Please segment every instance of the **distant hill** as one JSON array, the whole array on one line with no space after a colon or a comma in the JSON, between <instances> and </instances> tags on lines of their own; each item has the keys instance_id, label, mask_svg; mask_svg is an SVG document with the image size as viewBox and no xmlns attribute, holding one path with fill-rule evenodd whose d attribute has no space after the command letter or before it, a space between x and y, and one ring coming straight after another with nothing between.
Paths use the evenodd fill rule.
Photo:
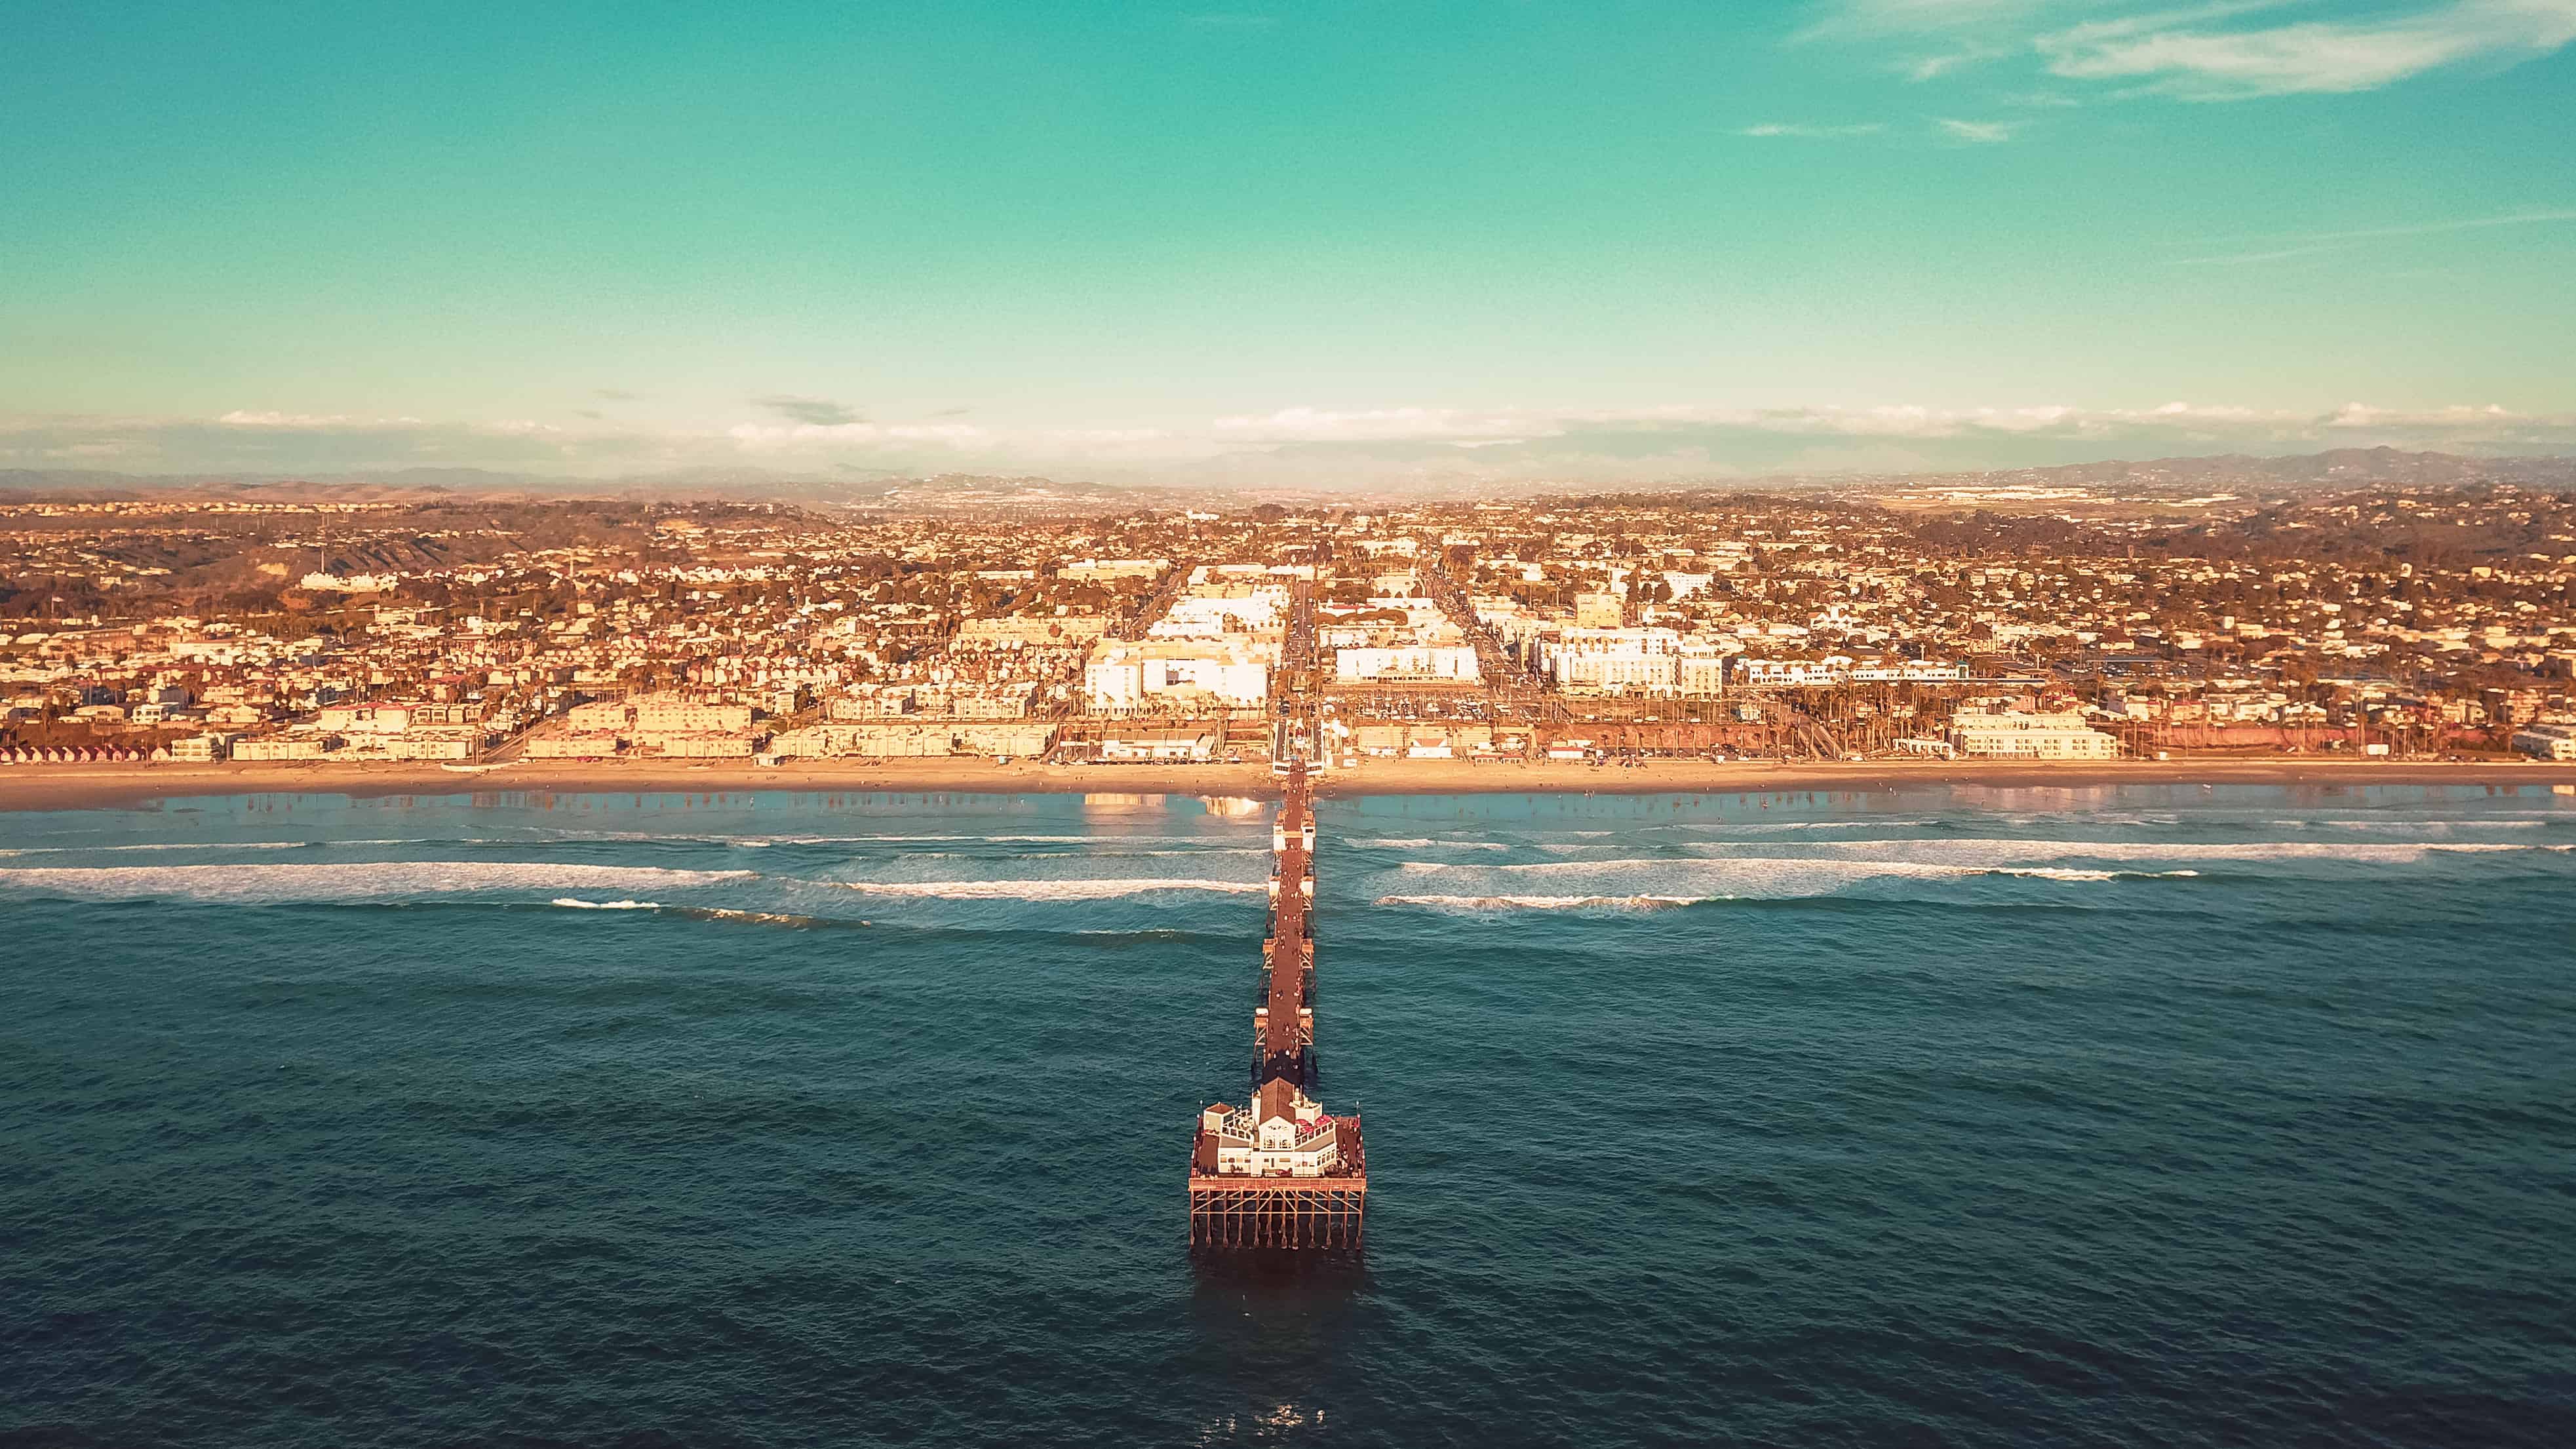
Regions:
<instances>
[{"instance_id":1,"label":"distant hill","mask_svg":"<svg viewBox=\"0 0 2576 1449\"><path fill-rule=\"evenodd\" d=\"M38 497L68 501L112 501L176 495L218 499L317 502L418 502L450 497L489 499L606 498L796 502L800 504L940 512L996 507L1105 511L1140 506L1177 506L1178 500L1154 490L1043 478L952 474L923 478L867 472L843 476L790 475L753 468L702 468L609 478L586 478L467 469L416 468L352 474L131 474L89 470L0 470L0 496Z\"/></svg>"},{"instance_id":2,"label":"distant hill","mask_svg":"<svg viewBox=\"0 0 2576 1449\"><path fill-rule=\"evenodd\" d=\"M918 477L852 468L833 475L793 474L729 466L599 479L470 469L421 468L329 475L188 474L146 475L84 470L0 470L0 495L99 500L183 493L197 496L310 501L417 501L449 496L540 498L596 497L773 501L931 515L981 510L1064 513L1176 508L1192 503L1244 508L1263 501L1401 501L1574 495L1590 491L1582 478L1498 482L1462 475L1405 487L1348 491L1258 485L1227 478L1219 467L1201 482L1111 484L1035 476L952 474ZM2270 457L2236 454L2095 462L2004 470L1770 475L1625 484L1622 493L1952 485L2278 491L2377 485L2439 486L2493 481L2554 490L2576 488L2576 457L2485 458L2378 447Z\"/></svg>"},{"instance_id":3,"label":"distant hill","mask_svg":"<svg viewBox=\"0 0 2576 1449\"><path fill-rule=\"evenodd\" d=\"M2313 454L2265 457L2238 454L2076 464L1967 475L1925 475L2021 479L2063 485L2235 482L2282 485L2452 485L2483 481L2558 487L2576 485L2576 457L2476 458L2438 452L2410 452L2384 446L2364 449L2337 449Z\"/></svg>"}]
</instances>

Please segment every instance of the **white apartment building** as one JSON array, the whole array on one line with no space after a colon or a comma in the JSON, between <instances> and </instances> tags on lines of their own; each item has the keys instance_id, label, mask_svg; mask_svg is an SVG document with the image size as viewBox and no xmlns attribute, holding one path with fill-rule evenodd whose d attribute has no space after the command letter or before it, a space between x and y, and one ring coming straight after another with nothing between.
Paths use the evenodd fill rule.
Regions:
<instances>
[{"instance_id":1,"label":"white apartment building","mask_svg":"<svg viewBox=\"0 0 2576 1449\"><path fill-rule=\"evenodd\" d=\"M1712 643L1693 641L1681 645L1677 661L1677 688L1687 698L1715 698L1723 695L1728 662L1732 651Z\"/></svg>"},{"instance_id":2,"label":"white apartment building","mask_svg":"<svg viewBox=\"0 0 2576 1449\"><path fill-rule=\"evenodd\" d=\"M750 730L753 710L746 704L716 704L690 700L674 695L658 694L640 697L632 701L635 727L639 735L718 733L737 733Z\"/></svg>"},{"instance_id":3,"label":"white apartment building","mask_svg":"<svg viewBox=\"0 0 2576 1449\"><path fill-rule=\"evenodd\" d=\"M322 733L352 735L399 735L411 726L412 709L408 706L361 702L350 704L325 706L319 712L316 726Z\"/></svg>"},{"instance_id":4,"label":"white apartment building","mask_svg":"<svg viewBox=\"0 0 2576 1449\"><path fill-rule=\"evenodd\" d=\"M1538 644L1538 667L1550 676L1558 688L1574 693L1631 694L1668 694L1678 692L1681 639L1675 630L1657 627L1621 628L1569 627L1541 637Z\"/></svg>"},{"instance_id":5,"label":"white apartment building","mask_svg":"<svg viewBox=\"0 0 2576 1449\"><path fill-rule=\"evenodd\" d=\"M2559 761L2576 760L2576 726L2535 724L2516 731L2512 737L2512 746L2516 752L2543 760Z\"/></svg>"},{"instance_id":6,"label":"white apartment building","mask_svg":"<svg viewBox=\"0 0 2576 1449\"><path fill-rule=\"evenodd\" d=\"M2004 713L1985 714L1963 713L1954 717L1947 741L1959 755L1974 758L2010 758L2044 760L2117 759L2119 748L2116 737L2088 727L2081 713Z\"/></svg>"},{"instance_id":7,"label":"white apartment building","mask_svg":"<svg viewBox=\"0 0 2576 1449\"><path fill-rule=\"evenodd\" d=\"M218 762L229 758L232 740L231 736L218 733L208 733L172 740L168 746L170 757L174 762L189 763L205 763Z\"/></svg>"},{"instance_id":8,"label":"white apartment building","mask_svg":"<svg viewBox=\"0 0 2576 1449\"><path fill-rule=\"evenodd\" d=\"M1132 711L1165 706L1261 707L1268 701L1270 670L1278 655L1278 642L1230 635L1204 639L1157 639L1140 642L1106 641L1084 669L1088 707L1096 712Z\"/></svg>"}]
</instances>

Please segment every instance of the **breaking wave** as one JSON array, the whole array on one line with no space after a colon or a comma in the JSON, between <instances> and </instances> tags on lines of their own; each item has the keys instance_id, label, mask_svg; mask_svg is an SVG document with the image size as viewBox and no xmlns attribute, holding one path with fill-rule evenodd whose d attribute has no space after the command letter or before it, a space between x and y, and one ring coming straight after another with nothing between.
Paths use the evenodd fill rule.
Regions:
<instances>
[{"instance_id":1,"label":"breaking wave","mask_svg":"<svg viewBox=\"0 0 2576 1449\"><path fill-rule=\"evenodd\" d=\"M2558 844L2428 841L2395 843L2274 841L2268 842L2066 841L1945 838L1801 842L1802 860L1866 855L1894 860L1923 859L1993 864L2073 859L2123 860L2340 861L2364 864L2413 864L2430 855L2473 855L2548 852L2566 854L2572 847ZM1685 847L1699 854L1733 859L1744 846L1721 842L1699 842Z\"/></svg>"},{"instance_id":2,"label":"breaking wave","mask_svg":"<svg viewBox=\"0 0 2576 1449\"><path fill-rule=\"evenodd\" d=\"M667 912L694 919L717 920L798 927L841 926L868 926L873 923L863 919L855 920L818 917L808 915L723 908L687 907L664 907Z\"/></svg>"},{"instance_id":3,"label":"breaking wave","mask_svg":"<svg viewBox=\"0 0 2576 1449\"><path fill-rule=\"evenodd\" d=\"M1863 828L1937 828L1949 823L1935 818L1905 819L1874 819L1861 819L1796 821L1724 821L1704 828L1760 834ZM1654 827L1684 829L1703 828L1689 825Z\"/></svg>"},{"instance_id":4,"label":"breaking wave","mask_svg":"<svg viewBox=\"0 0 2576 1449\"><path fill-rule=\"evenodd\" d=\"M701 844L755 849L790 846L1010 843L1109 845L1132 844L1181 845L1206 842L1215 837L1200 835L1112 833L984 833L962 832L826 834L802 833L665 833L563 829L553 832L554 841L629 841L652 844ZM539 845L551 842L535 839L524 843Z\"/></svg>"},{"instance_id":5,"label":"breaking wave","mask_svg":"<svg viewBox=\"0 0 2576 1449\"><path fill-rule=\"evenodd\" d=\"M0 887L90 899L182 898L235 904L289 904L303 902L395 901L441 896L542 891L648 892L702 887L755 876L749 871L702 871L646 867L517 862L443 861L327 864L252 864L103 867L0 868Z\"/></svg>"},{"instance_id":6,"label":"breaking wave","mask_svg":"<svg viewBox=\"0 0 2576 1449\"><path fill-rule=\"evenodd\" d=\"M2479 829L2538 829L2550 822L2539 819L2432 820L2322 819L2307 823L2317 827L2360 831L2443 830L2460 827Z\"/></svg>"},{"instance_id":7,"label":"breaking wave","mask_svg":"<svg viewBox=\"0 0 2576 1449\"><path fill-rule=\"evenodd\" d=\"M1518 865L1483 866L1430 862L1404 862L1405 871L1476 881L1567 879L1596 887L1578 894L1546 895L1500 889L1473 893L1400 894L1380 898L1383 904L1419 904L1434 899L1565 903L1569 902L1640 901L1668 904L1743 898L1789 898L1828 894L1865 882L1882 879L1954 881L1985 876L2067 882L2196 878L2201 873L2188 869L2149 871L2049 865L1840 860L1831 858L1733 857L1729 858L1548 862Z\"/></svg>"},{"instance_id":8,"label":"breaking wave","mask_svg":"<svg viewBox=\"0 0 2576 1449\"><path fill-rule=\"evenodd\" d=\"M1433 895L1387 895L1376 900L1380 906L1411 906L1435 909L1484 911L1512 909L1547 910L1602 909L1665 909L1728 899L1722 896L1606 895L1561 896L1513 895Z\"/></svg>"},{"instance_id":9,"label":"breaking wave","mask_svg":"<svg viewBox=\"0 0 2576 1449\"><path fill-rule=\"evenodd\" d=\"M548 903L552 906L571 909L621 911L646 911L660 915L696 920L735 922L807 929L823 927L867 927L870 921L819 917L800 914L740 909L670 905L659 902L634 900L592 901L559 896Z\"/></svg>"},{"instance_id":10,"label":"breaking wave","mask_svg":"<svg viewBox=\"0 0 2576 1449\"><path fill-rule=\"evenodd\" d=\"M141 852L238 850L288 850L317 848L327 844L367 844L374 843L405 844L409 842L245 841L241 842L169 842L104 845L31 847L0 849L0 857L18 857L36 855Z\"/></svg>"},{"instance_id":11,"label":"breaking wave","mask_svg":"<svg viewBox=\"0 0 2576 1449\"><path fill-rule=\"evenodd\" d=\"M1266 893L1268 883L1188 878L1077 878L1069 879L968 880L920 882L834 882L844 888L870 894L923 898L967 900L1069 901L1105 899L1168 892Z\"/></svg>"}]
</instances>

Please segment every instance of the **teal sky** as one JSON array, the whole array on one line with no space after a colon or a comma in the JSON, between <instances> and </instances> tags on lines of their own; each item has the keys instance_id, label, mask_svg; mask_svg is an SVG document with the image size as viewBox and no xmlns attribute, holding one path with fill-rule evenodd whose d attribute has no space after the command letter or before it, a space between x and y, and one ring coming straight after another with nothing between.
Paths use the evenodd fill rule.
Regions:
<instances>
[{"instance_id":1,"label":"teal sky","mask_svg":"<svg viewBox=\"0 0 2576 1449\"><path fill-rule=\"evenodd\" d=\"M12 5L0 79L0 466L315 470L448 462L600 474L714 464L1283 478L1454 472L1607 474L2028 461L2380 442L2526 452L2576 447L2576 0L2409 0L2176 7L2107 0L1845 0L1781 5L1585 0L1340 0L1214 7L1087 3Z\"/></svg>"}]
</instances>

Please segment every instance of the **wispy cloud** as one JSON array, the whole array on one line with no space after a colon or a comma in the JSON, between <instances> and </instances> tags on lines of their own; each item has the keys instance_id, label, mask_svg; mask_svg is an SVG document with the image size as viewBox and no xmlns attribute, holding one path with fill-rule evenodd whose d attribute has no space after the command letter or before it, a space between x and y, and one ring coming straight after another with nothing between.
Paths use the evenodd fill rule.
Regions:
<instances>
[{"instance_id":1,"label":"wispy cloud","mask_svg":"<svg viewBox=\"0 0 2576 1449\"><path fill-rule=\"evenodd\" d=\"M749 399L753 403L795 423L822 426L842 426L863 423L864 419L849 406L824 398L800 395L769 395Z\"/></svg>"},{"instance_id":2,"label":"wispy cloud","mask_svg":"<svg viewBox=\"0 0 2576 1449\"><path fill-rule=\"evenodd\" d=\"M2344 249L2338 244L2308 244L2249 252L2180 258L2170 264L2177 266L2215 266L2226 267L2256 264L2299 258Z\"/></svg>"},{"instance_id":3,"label":"wispy cloud","mask_svg":"<svg viewBox=\"0 0 2576 1449\"><path fill-rule=\"evenodd\" d=\"M2311 233L2311 239L2323 241L2356 240L2431 235L2499 227L2576 221L2576 208L2555 208L2473 218L2459 218L2420 223L2326 232Z\"/></svg>"},{"instance_id":4,"label":"wispy cloud","mask_svg":"<svg viewBox=\"0 0 2576 1449\"><path fill-rule=\"evenodd\" d=\"M2459 218L2374 227L2290 234L2266 239L2279 244L2251 250L2176 259L2172 266L2236 266L2284 260L2347 250L2374 240L2414 238L2502 227L2576 222L2576 208L2559 208L2481 217Z\"/></svg>"},{"instance_id":5,"label":"wispy cloud","mask_svg":"<svg viewBox=\"0 0 2576 1449\"><path fill-rule=\"evenodd\" d=\"M2152 94L2199 102L2368 91L2443 69L2470 65L2507 66L2556 52L2576 41L2576 0L2420 0L2348 19L2291 19L2278 14L2297 0L2229 0L2183 8L2138 5L2135 0L1836 0L1792 39L1906 48L1893 65L1915 81L1932 81L1973 63L2020 54L2057 79L2117 85L2123 94Z\"/></svg>"},{"instance_id":6,"label":"wispy cloud","mask_svg":"<svg viewBox=\"0 0 2576 1449\"><path fill-rule=\"evenodd\" d=\"M1957 140L1981 144L1993 144L2008 141L2022 122L1973 121L1950 118L1939 118L1936 123L1944 133Z\"/></svg>"},{"instance_id":7,"label":"wispy cloud","mask_svg":"<svg viewBox=\"0 0 2576 1449\"><path fill-rule=\"evenodd\" d=\"M2009 53L2003 48L1990 45L1972 45L1965 48L1917 57L1901 63L1897 69L1910 80L1919 83L1931 81L1963 68L1998 58Z\"/></svg>"},{"instance_id":8,"label":"wispy cloud","mask_svg":"<svg viewBox=\"0 0 2576 1449\"><path fill-rule=\"evenodd\" d=\"M2086 24L2036 39L2050 73L2070 79L2137 83L2146 90L2192 101L2223 101L2306 93L2346 93L2375 89L2434 70L2474 61L2512 63L2552 52L2576 40L2576 0L2463 0L2407 14L2341 22L2317 21L2239 29L2217 28L2187 20L2169 26L2135 21Z\"/></svg>"},{"instance_id":9,"label":"wispy cloud","mask_svg":"<svg viewBox=\"0 0 2576 1449\"><path fill-rule=\"evenodd\" d=\"M1771 122L1742 127L1735 133L1744 137L1762 138L1833 139L1873 135L1885 130L1883 123L1868 123L1829 125Z\"/></svg>"}]
</instances>

